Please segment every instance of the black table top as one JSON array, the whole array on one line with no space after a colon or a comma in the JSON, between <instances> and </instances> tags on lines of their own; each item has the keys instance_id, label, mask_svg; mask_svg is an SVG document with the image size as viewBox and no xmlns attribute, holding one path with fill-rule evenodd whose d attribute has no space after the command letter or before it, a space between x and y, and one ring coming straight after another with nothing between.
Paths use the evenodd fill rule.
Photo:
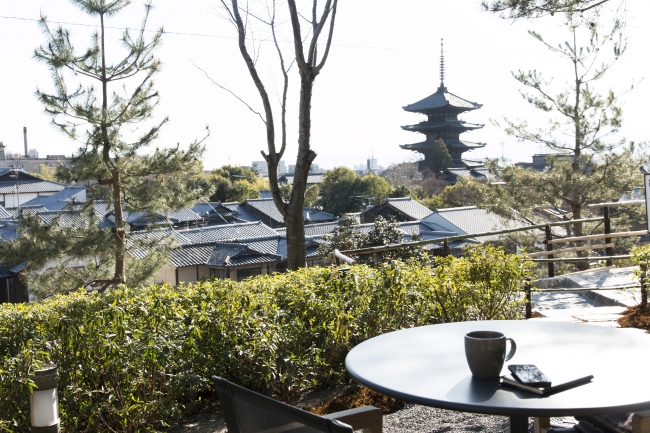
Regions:
<instances>
[{"instance_id":1,"label":"black table top","mask_svg":"<svg viewBox=\"0 0 650 433\"><path fill-rule=\"evenodd\" d=\"M402 330L375 337L356 346L346 357L346 368L353 378L367 387L383 394L415 403L453 410L513 416L583 416L603 413L631 412L650 409L650 336L638 330L608 328L594 325L540 321L476 321L426 326ZM556 384L594 374L593 382L548 397L499 386L499 379L487 380L473 378L466 361L464 350L464 334L477 330L489 330L502 332L517 342L517 353L507 364L534 364ZM505 365L502 374L509 373Z\"/></svg>"}]
</instances>

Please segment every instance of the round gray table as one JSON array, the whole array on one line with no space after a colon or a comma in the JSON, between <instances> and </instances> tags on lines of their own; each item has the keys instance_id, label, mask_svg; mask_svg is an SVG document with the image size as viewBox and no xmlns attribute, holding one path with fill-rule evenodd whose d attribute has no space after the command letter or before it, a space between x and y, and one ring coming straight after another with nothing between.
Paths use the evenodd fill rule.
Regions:
<instances>
[{"instance_id":1,"label":"round gray table","mask_svg":"<svg viewBox=\"0 0 650 433\"><path fill-rule=\"evenodd\" d=\"M363 342L351 350L346 359L346 367L351 376L366 387L386 395L414 403L452 410L509 416L512 432L527 431L528 417L578 416L646 410L650 408L650 336L638 330L612 328L582 324L541 321L474 321L426 326L402 330L382 335ZM593 382L554 395L543 396L500 386L498 379L486 380L473 378L466 361L464 350L464 334L477 330L489 330L502 332L517 342L517 353L507 364L535 364L556 384L594 374ZM502 374L509 373L505 365Z\"/></svg>"}]
</instances>

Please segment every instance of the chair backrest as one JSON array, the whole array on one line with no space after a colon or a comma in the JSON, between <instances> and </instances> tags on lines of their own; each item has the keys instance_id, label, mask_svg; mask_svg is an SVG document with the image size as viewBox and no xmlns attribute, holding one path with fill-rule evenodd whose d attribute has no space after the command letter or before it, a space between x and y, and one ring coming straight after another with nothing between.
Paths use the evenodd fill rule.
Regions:
<instances>
[{"instance_id":1,"label":"chair backrest","mask_svg":"<svg viewBox=\"0 0 650 433\"><path fill-rule=\"evenodd\" d=\"M284 432L299 433L353 433L352 427L335 420L330 420L289 405L239 386L217 376L213 376L214 382L229 433L280 433Z\"/></svg>"}]
</instances>

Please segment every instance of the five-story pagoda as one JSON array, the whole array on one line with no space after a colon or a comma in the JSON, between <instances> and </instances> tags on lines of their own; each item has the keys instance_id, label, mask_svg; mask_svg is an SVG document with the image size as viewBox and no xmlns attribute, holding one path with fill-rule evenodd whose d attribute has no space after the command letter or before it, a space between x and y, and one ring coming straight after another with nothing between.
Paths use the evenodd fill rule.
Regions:
<instances>
[{"instance_id":1,"label":"five-story pagoda","mask_svg":"<svg viewBox=\"0 0 650 433\"><path fill-rule=\"evenodd\" d=\"M462 140L458 137L464 132L482 128L483 124L474 124L458 119L458 114L480 108L482 104L474 103L448 92L444 84L444 54L441 40L440 85L435 93L415 103L402 107L405 111L424 114L428 119L415 125L401 126L404 130L422 133L426 137L425 141L413 144L400 145L401 148L424 154L424 158L420 163L420 169L437 167L438 170L448 168L475 168L484 164L462 159L462 154L470 150L484 147L486 143L478 143ZM440 167L435 160L439 153L434 150L436 146L435 141L442 139L452 160L451 167Z\"/></svg>"}]
</instances>

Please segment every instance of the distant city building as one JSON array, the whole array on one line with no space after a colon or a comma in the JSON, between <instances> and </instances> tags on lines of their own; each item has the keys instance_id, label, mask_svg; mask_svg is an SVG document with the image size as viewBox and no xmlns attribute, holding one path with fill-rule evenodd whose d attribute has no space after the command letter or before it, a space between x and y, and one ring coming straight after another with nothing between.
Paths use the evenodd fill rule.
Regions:
<instances>
[{"instance_id":1,"label":"distant city building","mask_svg":"<svg viewBox=\"0 0 650 433\"><path fill-rule=\"evenodd\" d=\"M485 147L486 143L479 143L461 140L458 135L468 131L483 128L483 124L474 124L458 119L458 115L464 112L479 109L482 105L462 98L448 92L444 82L444 54L441 43L440 78L440 85L435 93L417 102L403 107L405 111L427 115L427 120L414 125L402 126L404 130L425 134L425 140L420 143L400 145L401 148L421 153L425 158L419 162L420 170L436 166L435 160L434 144L437 140L442 139L452 159L452 166L447 168L475 169L484 165L480 162L464 160L462 154L471 150Z\"/></svg>"},{"instance_id":2,"label":"distant city building","mask_svg":"<svg viewBox=\"0 0 650 433\"><path fill-rule=\"evenodd\" d=\"M29 150L30 158L25 158L24 155L17 153L6 152L4 144L0 143L0 168L15 168L22 169L27 172L36 173L40 173L40 165L54 166L63 165L70 166L70 158L63 155L46 155L46 158L38 158L39 154L36 149ZM32 158L33 154L37 158Z\"/></svg>"},{"instance_id":3,"label":"distant city building","mask_svg":"<svg viewBox=\"0 0 650 433\"><path fill-rule=\"evenodd\" d=\"M319 165L314 163L312 163L310 168L309 173L322 173L322 171ZM295 165L289 165L288 172L286 173L292 174L296 173L295 172Z\"/></svg>"},{"instance_id":4,"label":"distant city building","mask_svg":"<svg viewBox=\"0 0 650 433\"><path fill-rule=\"evenodd\" d=\"M382 166L377 165L377 159L375 159L373 154L373 156L368 158L365 165L361 164L353 166L354 171L361 175L364 175L370 173L378 175L386 169Z\"/></svg>"},{"instance_id":5,"label":"distant city building","mask_svg":"<svg viewBox=\"0 0 650 433\"><path fill-rule=\"evenodd\" d=\"M269 174L267 161L252 161L251 168L258 171L262 176L267 177ZM287 169L284 161L280 161L278 164L278 173L286 173Z\"/></svg>"}]
</instances>

